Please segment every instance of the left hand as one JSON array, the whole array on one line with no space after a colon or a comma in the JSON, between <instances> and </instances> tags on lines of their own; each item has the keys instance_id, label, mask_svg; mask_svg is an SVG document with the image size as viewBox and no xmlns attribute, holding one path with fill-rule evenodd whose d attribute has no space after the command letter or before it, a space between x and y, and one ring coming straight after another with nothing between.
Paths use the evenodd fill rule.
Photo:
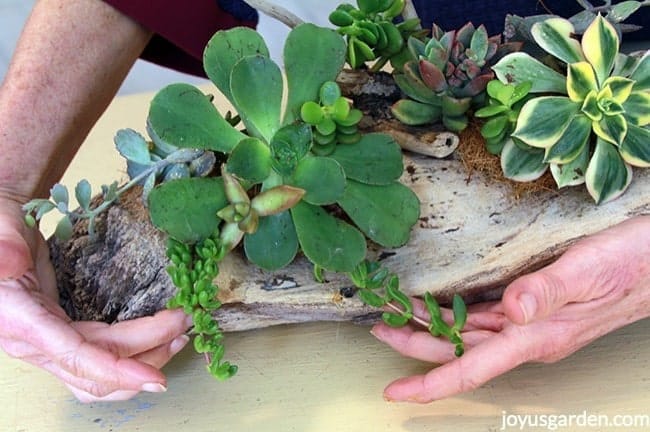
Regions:
<instances>
[{"instance_id":1,"label":"left hand","mask_svg":"<svg viewBox=\"0 0 650 432\"><path fill-rule=\"evenodd\" d=\"M471 305L468 309L468 320L463 333L466 351L462 357L455 358L453 345L416 327L391 328L382 323L375 325L371 333L403 355L426 361L443 364L425 375L406 377L393 382L383 392L387 400L426 403L476 389L491 379L512 369L523 363L532 361L553 362L566 357L597 338L625 325L650 315L650 216L639 216L580 241L570 248L554 263L540 270L517 279L507 287L500 302ZM428 321L428 313L421 302L415 300L415 314ZM447 321L452 317L450 311L445 311Z\"/></svg>"}]
</instances>

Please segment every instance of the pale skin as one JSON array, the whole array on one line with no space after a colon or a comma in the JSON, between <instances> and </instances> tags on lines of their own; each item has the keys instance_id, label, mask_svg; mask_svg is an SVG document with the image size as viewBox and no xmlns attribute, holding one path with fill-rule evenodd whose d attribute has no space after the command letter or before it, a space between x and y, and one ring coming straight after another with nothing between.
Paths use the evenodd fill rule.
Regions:
<instances>
[{"instance_id":1,"label":"pale skin","mask_svg":"<svg viewBox=\"0 0 650 432\"><path fill-rule=\"evenodd\" d=\"M46 245L40 234L24 225L20 206L33 197L46 196L51 185L59 179L80 144L115 94L125 76L152 34L99 0L39 0L26 27L0 93L0 289L0 346L7 354L47 370L64 382L81 401L125 400L142 391L165 392L167 381L160 369L189 341L185 333L190 323L181 311L163 311L151 317L111 325L93 322L72 322L58 305L58 295ZM488 380L527 361L554 361L565 357L601 335L650 315L650 216L640 216L579 242L556 263L511 283L501 302L471 306L465 335L468 351L461 359L454 359L451 345L409 327L396 331L380 324L373 328L374 335L405 355L444 365L423 376L404 378L388 386L384 395L389 400L427 402L476 388ZM537 304L536 312L522 308L522 304ZM417 314L427 318L421 305Z\"/></svg>"}]
</instances>

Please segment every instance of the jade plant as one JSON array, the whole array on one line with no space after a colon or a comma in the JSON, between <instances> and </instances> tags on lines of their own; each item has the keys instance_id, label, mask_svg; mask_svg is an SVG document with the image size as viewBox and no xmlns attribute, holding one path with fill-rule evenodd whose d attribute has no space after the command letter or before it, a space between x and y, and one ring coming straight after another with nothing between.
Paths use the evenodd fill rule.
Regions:
<instances>
[{"instance_id":1,"label":"jade plant","mask_svg":"<svg viewBox=\"0 0 650 432\"><path fill-rule=\"evenodd\" d=\"M501 35L489 37L484 26L475 27L470 21L458 30L445 32L434 23L431 38L424 42L414 38L409 39L408 46L413 59L407 62L400 73L394 74L395 82L407 97L395 103L392 108L393 115L403 123L411 125L427 125L441 120L448 130L457 132L466 128L468 123L467 111L474 105L482 105L485 100L485 90L488 82L495 77L491 66L504 55L519 48L520 43L501 43Z\"/></svg>"},{"instance_id":2,"label":"jade plant","mask_svg":"<svg viewBox=\"0 0 650 432\"><path fill-rule=\"evenodd\" d=\"M56 207L65 214L65 233L69 235L75 219L93 219L127 189L140 183L152 224L169 235L167 254L171 262L166 271L178 291L167 306L180 307L193 318L196 350L205 355L209 373L222 380L236 374L237 367L224 360L223 335L213 314L221 305L215 280L222 258L241 243L249 263L267 270L277 270L292 262L299 252L312 262L317 280L326 270L347 274L359 290L359 298L372 306L393 308L382 316L389 325L403 325L414 317L410 299L400 290L398 276L367 260L367 239L383 247L396 248L405 244L419 215L420 203L414 192L398 181L403 171L401 147L388 135L375 133L361 135L356 126L363 115L343 97L335 80L345 63L347 48L344 40L336 31L302 23L290 32L284 50L286 89L281 70L270 58L263 37L247 27L217 32L204 50L204 65L207 75L235 109L237 116L222 115L213 104L213 98L192 85L173 84L164 88L152 99L146 124L150 142L133 130L121 130L115 140L118 151L126 158L130 180L125 186L108 188L97 208L90 205L90 189L86 182L76 188L82 210L68 210L67 188L59 184L52 188L52 199L35 201L25 206L30 223ZM437 336L443 335L456 345L459 356L462 352L463 311L459 309L453 325L438 321L422 324Z\"/></svg>"},{"instance_id":3,"label":"jade plant","mask_svg":"<svg viewBox=\"0 0 650 432\"><path fill-rule=\"evenodd\" d=\"M565 72L554 70L526 53L516 53L506 56L493 67L501 83L521 84L531 82L531 96L521 108L515 128L503 147L501 161L505 175L516 180L527 181L540 177L549 167L558 187L584 184L596 203L603 203L619 196L626 190L632 180L632 167L645 168L650 166L650 56L648 52L638 55L626 55L619 52L620 38L610 22L599 15L585 31L580 41L573 37L575 30L570 21L560 18L551 18L532 26L532 34L539 46L566 65Z\"/></svg>"},{"instance_id":4,"label":"jade plant","mask_svg":"<svg viewBox=\"0 0 650 432\"><path fill-rule=\"evenodd\" d=\"M357 7L348 3L341 4L330 14L329 19L331 23L338 27L338 32L345 36L347 44L347 61L351 68L357 69L369 62L374 62L370 70L379 71L388 61L396 69L400 69L408 56L406 41L411 37L422 37L426 34L420 27L420 20L416 18L409 18L396 23L394 19L402 14L405 6L405 0L357 0Z\"/></svg>"}]
</instances>

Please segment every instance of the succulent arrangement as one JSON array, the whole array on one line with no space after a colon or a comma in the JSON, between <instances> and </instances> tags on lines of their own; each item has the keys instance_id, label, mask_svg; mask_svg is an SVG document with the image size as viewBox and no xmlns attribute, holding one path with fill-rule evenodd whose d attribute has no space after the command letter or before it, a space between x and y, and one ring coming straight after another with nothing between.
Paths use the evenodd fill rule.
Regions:
<instances>
[{"instance_id":1,"label":"succulent arrangement","mask_svg":"<svg viewBox=\"0 0 650 432\"><path fill-rule=\"evenodd\" d=\"M402 14L405 6L405 0L357 0L357 6L347 3L341 4L330 14L329 19L332 24L338 27L338 32L345 36L347 44L347 54L346 59L351 68L357 69L369 62L374 62L371 69L378 72L388 61L396 69L400 69L409 56L405 42L411 37L422 37L426 34L420 27L420 20L416 18L409 18L397 23L394 19Z\"/></svg>"},{"instance_id":2,"label":"succulent arrangement","mask_svg":"<svg viewBox=\"0 0 650 432\"><path fill-rule=\"evenodd\" d=\"M416 38L409 38L408 47L413 59L407 62L400 73L394 74L395 82L408 98L396 102L392 108L393 115L403 123L411 125L427 125L441 120L448 130L457 132L466 128L468 123L467 111L473 106L484 103L486 85L495 77L491 66L504 55L520 48L520 43L501 43L501 35L489 37L484 26L475 27L471 22L459 29L445 32L434 23L430 40L422 41Z\"/></svg>"},{"instance_id":3,"label":"succulent arrangement","mask_svg":"<svg viewBox=\"0 0 650 432\"><path fill-rule=\"evenodd\" d=\"M549 167L558 187L585 184L589 193L596 203L604 203L621 195L632 181L632 167L645 168L650 167L650 117L648 109L650 105L650 56L648 52L638 55L626 55L619 52L620 39L613 25L601 16L597 16L585 31L580 41L574 38L575 30L571 22L562 18L551 18L533 25L531 32L538 45L566 65L566 72L554 70L530 55L522 52L507 55L492 68L501 82L522 85L528 81L530 95L520 109L514 130L504 133L501 154L502 167L507 177L523 181L533 180L542 175Z\"/></svg>"}]
</instances>

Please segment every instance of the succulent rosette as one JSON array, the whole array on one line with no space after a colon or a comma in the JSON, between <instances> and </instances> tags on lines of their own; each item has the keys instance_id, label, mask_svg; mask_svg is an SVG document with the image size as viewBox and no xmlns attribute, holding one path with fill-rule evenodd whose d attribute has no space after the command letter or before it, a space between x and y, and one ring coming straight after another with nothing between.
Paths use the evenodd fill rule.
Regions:
<instances>
[{"instance_id":1,"label":"succulent rosette","mask_svg":"<svg viewBox=\"0 0 650 432\"><path fill-rule=\"evenodd\" d=\"M566 74L562 74L523 52L510 54L493 67L498 77L504 83L532 83L530 92L543 94L529 99L521 109L515 129L501 152L502 167L506 176L516 180L528 181L540 177L549 166L558 187L584 184L596 203L603 203L616 198L624 192L632 181L632 167L647 168L650 163L650 56L648 52L638 55L626 55L619 52L620 40L615 28L603 17L597 16L586 30L580 41L571 36L576 32L570 21L560 18L552 18L536 24L532 27L532 35L540 47L566 64Z\"/></svg>"}]
</instances>

